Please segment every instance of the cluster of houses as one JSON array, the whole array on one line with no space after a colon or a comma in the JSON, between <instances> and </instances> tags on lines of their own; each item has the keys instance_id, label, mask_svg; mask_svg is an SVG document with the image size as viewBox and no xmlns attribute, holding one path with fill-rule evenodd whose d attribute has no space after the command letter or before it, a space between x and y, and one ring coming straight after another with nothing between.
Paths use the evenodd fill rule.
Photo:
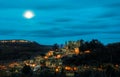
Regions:
<instances>
[{"instance_id":1,"label":"cluster of houses","mask_svg":"<svg viewBox=\"0 0 120 77\"><path fill-rule=\"evenodd\" d=\"M83 53L79 51L81 50L79 48L81 44L81 42L79 41L68 41L67 43L66 41L64 47L61 48L57 48L53 50L48 51L45 55L46 56L42 56L40 55L35 57L31 59L20 62L15 62L8 65L9 66L12 68L15 66L16 67L20 67L20 69L23 65L24 67L24 64L28 65L34 70L32 71L37 71L39 69L43 66L45 66L49 68L54 71L59 71L63 68L67 70L73 70L73 69L76 70L77 69L74 65L73 67L73 68L72 68L69 66L67 66L63 65L63 63L62 58L66 56L68 57L72 57L73 55L77 55ZM91 51L87 51L88 53Z\"/></svg>"},{"instance_id":2,"label":"cluster of houses","mask_svg":"<svg viewBox=\"0 0 120 77\"><path fill-rule=\"evenodd\" d=\"M65 66L63 64L62 58L65 56L72 57L74 55L78 55L80 52L79 48L80 46L80 41L68 41L70 42L66 42L64 46L65 47L54 49L56 50L51 50L46 53L45 56L39 56L41 55L34 57L34 59L24 61L24 63L31 66L32 67L34 67L34 71L38 70L36 69L39 68L41 67L39 66L43 66L43 65L56 71L58 71L62 68L64 67L65 68Z\"/></svg>"}]
</instances>

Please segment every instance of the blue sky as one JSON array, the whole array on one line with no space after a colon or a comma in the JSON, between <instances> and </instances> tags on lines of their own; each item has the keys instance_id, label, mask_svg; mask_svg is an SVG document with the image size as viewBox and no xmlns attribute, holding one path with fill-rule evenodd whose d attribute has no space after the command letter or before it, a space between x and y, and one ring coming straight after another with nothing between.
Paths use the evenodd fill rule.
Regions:
<instances>
[{"instance_id":1,"label":"blue sky","mask_svg":"<svg viewBox=\"0 0 120 77\"><path fill-rule=\"evenodd\" d=\"M72 40L76 40L83 39L87 41L89 41L93 39L97 39L101 41L102 43L106 44L116 42L120 42L120 9L120 0L0 0L0 40L7 39L22 39L36 41L40 43L41 44L51 44L58 43L60 44L66 42L64 41ZM27 10L31 10L35 13L35 17L31 19L27 19L23 17L23 13Z\"/></svg>"}]
</instances>

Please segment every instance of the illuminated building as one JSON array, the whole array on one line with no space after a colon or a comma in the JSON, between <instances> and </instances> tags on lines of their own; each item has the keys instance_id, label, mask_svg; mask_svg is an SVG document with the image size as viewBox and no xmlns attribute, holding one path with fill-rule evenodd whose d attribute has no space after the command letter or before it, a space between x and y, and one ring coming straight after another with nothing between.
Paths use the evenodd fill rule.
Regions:
<instances>
[{"instance_id":1,"label":"illuminated building","mask_svg":"<svg viewBox=\"0 0 120 77\"><path fill-rule=\"evenodd\" d=\"M79 48L74 48L75 54L78 55L80 53Z\"/></svg>"}]
</instances>

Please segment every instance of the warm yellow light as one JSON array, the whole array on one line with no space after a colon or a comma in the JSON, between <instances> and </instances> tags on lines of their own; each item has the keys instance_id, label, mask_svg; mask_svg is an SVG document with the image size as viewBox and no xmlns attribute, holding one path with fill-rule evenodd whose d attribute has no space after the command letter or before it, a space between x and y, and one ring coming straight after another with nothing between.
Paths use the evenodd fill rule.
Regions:
<instances>
[{"instance_id":1,"label":"warm yellow light","mask_svg":"<svg viewBox=\"0 0 120 77\"><path fill-rule=\"evenodd\" d=\"M9 67L13 68L14 67L19 65L19 64L15 62L10 64L9 63Z\"/></svg>"},{"instance_id":2,"label":"warm yellow light","mask_svg":"<svg viewBox=\"0 0 120 77\"><path fill-rule=\"evenodd\" d=\"M28 65L30 64L26 63L24 64Z\"/></svg>"},{"instance_id":3,"label":"warm yellow light","mask_svg":"<svg viewBox=\"0 0 120 77\"><path fill-rule=\"evenodd\" d=\"M54 70L57 72L59 72L59 69L57 68Z\"/></svg>"},{"instance_id":4,"label":"warm yellow light","mask_svg":"<svg viewBox=\"0 0 120 77\"><path fill-rule=\"evenodd\" d=\"M77 54L78 55L80 53L79 48L75 48L74 50L76 55Z\"/></svg>"},{"instance_id":5,"label":"warm yellow light","mask_svg":"<svg viewBox=\"0 0 120 77\"><path fill-rule=\"evenodd\" d=\"M53 51L49 51L46 55L47 56L52 56L53 55Z\"/></svg>"},{"instance_id":6,"label":"warm yellow light","mask_svg":"<svg viewBox=\"0 0 120 77\"><path fill-rule=\"evenodd\" d=\"M83 52L85 53L91 53L91 51L89 50L85 51Z\"/></svg>"},{"instance_id":7,"label":"warm yellow light","mask_svg":"<svg viewBox=\"0 0 120 77\"><path fill-rule=\"evenodd\" d=\"M57 59L61 58L61 55L57 55L56 57Z\"/></svg>"},{"instance_id":8,"label":"warm yellow light","mask_svg":"<svg viewBox=\"0 0 120 77\"><path fill-rule=\"evenodd\" d=\"M65 70L70 70L68 71L72 70L72 68L67 66L66 65Z\"/></svg>"},{"instance_id":9,"label":"warm yellow light","mask_svg":"<svg viewBox=\"0 0 120 77\"><path fill-rule=\"evenodd\" d=\"M76 71L77 69L77 67L72 68Z\"/></svg>"},{"instance_id":10,"label":"warm yellow light","mask_svg":"<svg viewBox=\"0 0 120 77\"><path fill-rule=\"evenodd\" d=\"M51 53L48 53L48 56L51 56Z\"/></svg>"},{"instance_id":11,"label":"warm yellow light","mask_svg":"<svg viewBox=\"0 0 120 77\"><path fill-rule=\"evenodd\" d=\"M66 71L68 68L69 67L65 67Z\"/></svg>"},{"instance_id":12,"label":"warm yellow light","mask_svg":"<svg viewBox=\"0 0 120 77\"><path fill-rule=\"evenodd\" d=\"M35 67L37 65L35 64L25 64L31 67Z\"/></svg>"},{"instance_id":13,"label":"warm yellow light","mask_svg":"<svg viewBox=\"0 0 120 77\"><path fill-rule=\"evenodd\" d=\"M48 57L46 56L43 58L48 59Z\"/></svg>"}]
</instances>

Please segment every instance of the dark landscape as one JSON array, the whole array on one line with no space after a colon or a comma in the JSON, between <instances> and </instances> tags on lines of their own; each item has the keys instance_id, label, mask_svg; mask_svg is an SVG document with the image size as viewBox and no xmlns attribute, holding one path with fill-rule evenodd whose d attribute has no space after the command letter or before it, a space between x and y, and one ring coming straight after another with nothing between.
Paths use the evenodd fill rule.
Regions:
<instances>
[{"instance_id":1,"label":"dark landscape","mask_svg":"<svg viewBox=\"0 0 120 77\"><path fill-rule=\"evenodd\" d=\"M34 41L32 42L33 41L22 40L23 41L27 41L25 42L20 42L21 40L15 40L18 42L12 42L12 40L4 40L2 41L6 41L8 42L4 42L0 41L0 61L4 61L2 62L7 61L9 61L7 62L14 60L12 61L17 60L23 60L32 58L38 55L43 55L47 52L53 47L49 45L50 46L46 45L41 45Z\"/></svg>"},{"instance_id":2,"label":"dark landscape","mask_svg":"<svg viewBox=\"0 0 120 77\"><path fill-rule=\"evenodd\" d=\"M52 45L41 45L34 41L20 40L1 40L0 43L0 77L119 77L120 75L120 42L108 44L106 45L103 44L99 41L95 39L94 39L90 41L79 40L77 41L68 41L68 43L64 42L66 43L61 45L56 44ZM54 66L56 67L51 67L51 65L49 66L44 63L48 61L50 61L52 65L52 63L57 63L57 65ZM35 66L30 66L31 63L24 63L24 61L30 61L28 60L33 60L35 61L31 64L36 63ZM36 65L37 68L37 64L38 65L42 66L36 71L34 71ZM37 56L45 58L41 60L41 59L34 60ZM68 53L65 56L64 53L65 53L63 49L66 49ZM56 59L52 57L58 56L56 55L61 55L61 57L56 58ZM46 54L50 52L52 51L55 53L51 55L49 53L48 55ZM60 64L62 59L62 64L60 65L58 64L60 61ZM75 50L76 46L78 49L78 51ZM12 67L10 67L10 63L11 64L13 63ZM72 50L72 57L70 53L71 53ZM14 63L18 63L19 64L14 64ZM56 60L55 61L55 62L52 61ZM17 65L20 64L22 65ZM67 50L66 48L67 46ZM16 71L17 69L17 73Z\"/></svg>"},{"instance_id":3,"label":"dark landscape","mask_svg":"<svg viewBox=\"0 0 120 77\"><path fill-rule=\"evenodd\" d=\"M120 77L120 0L0 0L0 77Z\"/></svg>"}]
</instances>

